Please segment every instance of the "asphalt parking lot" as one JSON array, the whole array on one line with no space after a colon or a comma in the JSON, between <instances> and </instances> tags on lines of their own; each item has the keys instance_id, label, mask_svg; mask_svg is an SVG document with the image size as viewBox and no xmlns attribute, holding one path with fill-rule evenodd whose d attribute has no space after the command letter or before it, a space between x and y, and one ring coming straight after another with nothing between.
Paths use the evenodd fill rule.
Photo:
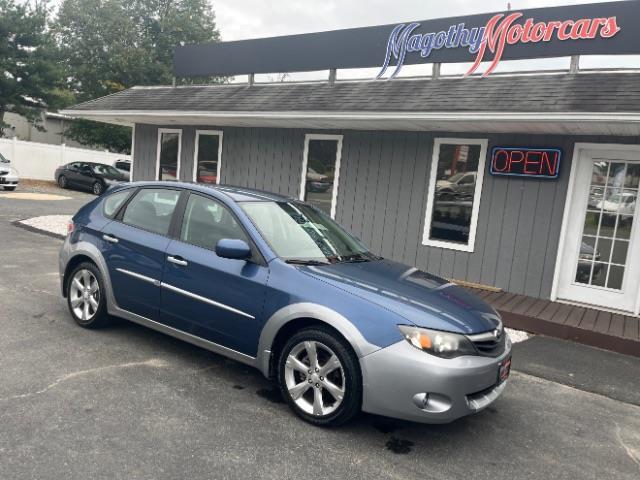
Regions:
<instances>
[{"instance_id":1,"label":"asphalt parking lot","mask_svg":"<svg viewBox=\"0 0 640 480\"><path fill-rule=\"evenodd\" d=\"M10 222L36 215L69 214L94 197L63 191L69 199L55 202L11 199L0 194L0 466L0 479L114 479L244 479L248 478L453 479L638 479L640 475L640 359L537 338L515 346L513 375L505 394L488 410L449 425L427 426L362 415L353 423L333 431L311 427L297 419L281 401L271 383L246 366L124 321L103 331L86 331L74 325L59 294L57 259L60 240L16 227Z\"/></svg>"}]
</instances>

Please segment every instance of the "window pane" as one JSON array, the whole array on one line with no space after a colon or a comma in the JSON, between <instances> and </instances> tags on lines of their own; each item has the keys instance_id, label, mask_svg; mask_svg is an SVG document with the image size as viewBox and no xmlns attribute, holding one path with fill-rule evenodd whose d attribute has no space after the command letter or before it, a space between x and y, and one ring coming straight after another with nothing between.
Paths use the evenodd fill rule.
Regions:
<instances>
[{"instance_id":1,"label":"window pane","mask_svg":"<svg viewBox=\"0 0 640 480\"><path fill-rule=\"evenodd\" d=\"M161 133L160 158L159 180L177 180L178 159L178 155L180 135L177 133Z\"/></svg>"},{"instance_id":2,"label":"window pane","mask_svg":"<svg viewBox=\"0 0 640 480\"><path fill-rule=\"evenodd\" d=\"M471 225L476 183L480 159L481 146L477 145L463 145L441 144L437 166L435 194L429 238L433 240L438 240L463 244L468 244Z\"/></svg>"},{"instance_id":3,"label":"window pane","mask_svg":"<svg viewBox=\"0 0 640 480\"><path fill-rule=\"evenodd\" d=\"M192 194L189 199L186 208L181 231L181 240L188 243L212 250L214 250L219 240L224 239L239 239L248 242L245 232L228 209L215 200Z\"/></svg>"},{"instance_id":4,"label":"window pane","mask_svg":"<svg viewBox=\"0 0 640 480\"><path fill-rule=\"evenodd\" d=\"M307 166L304 199L330 215L331 212L333 191L337 156L338 140L309 140L308 149Z\"/></svg>"},{"instance_id":5,"label":"window pane","mask_svg":"<svg viewBox=\"0 0 640 480\"><path fill-rule=\"evenodd\" d=\"M143 189L137 194L128 205L123 216L123 222L130 225L152 232L164 235L168 234L172 216L180 194L180 191L159 189Z\"/></svg>"},{"instance_id":6,"label":"window pane","mask_svg":"<svg viewBox=\"0 0 640 480\"><path fill-rule=\"evenodd\" d=\"M123 191L112 194L106 197L104 201L103 207L103 211L104 215L110 218L113 216L124 202L131 192L132 190L128 189Z\"/></svg>"},{"instance_id":7,"label":"window pane","mask_svg":"<svg viewBox=\"0 0 640 480\"><path fill-rule=\"evenodd\" d=\"M218 167L219 143L220 139L219 135L203 134L198 135L198 150L197 163L196 182L201 183L215 184L218 182L217 175Z\"/></svg>"}]
</instances>

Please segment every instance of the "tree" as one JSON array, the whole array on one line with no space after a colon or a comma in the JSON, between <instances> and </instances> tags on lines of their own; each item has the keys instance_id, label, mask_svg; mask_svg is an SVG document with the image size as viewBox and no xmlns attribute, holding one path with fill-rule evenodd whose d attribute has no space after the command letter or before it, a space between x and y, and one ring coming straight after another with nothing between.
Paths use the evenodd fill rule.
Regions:
<instances>
[{"instance_id":1,"label":"tree","mask_svg":"<svg viewBox=\"0 0 640 480\"><path fill-rule=\"evenodd\" d=\"M18 4L13 0L0 0L0 138L3 134L3 129L7 126L4 122L5 112L13 112L23 116L38 127L44 108L56 108L69 101L70 95L64 90L63 71L57 63L55 44L48 28L49 9L46 2L29 2Z\"/></svg>"},{"instance_id":2,"label":"tree","mask_svg":"<svg viewBox=\"0 0 640 480\"><path fill-rule=\"evenodd\" d=\"M135 85L166 85L172 82L173 49L176 45L219 41L219 33L216 27L214 14L207 0L62 0L55 27L56 34L69 74L69 86L79 102L117 92ZM131 141L125 141L131 130L125 127L99 125L94 122L78 121L73 123L66 134L72 138L97 146L103 146L115 151L126 151Z\"/></svg>"}]
</instances>

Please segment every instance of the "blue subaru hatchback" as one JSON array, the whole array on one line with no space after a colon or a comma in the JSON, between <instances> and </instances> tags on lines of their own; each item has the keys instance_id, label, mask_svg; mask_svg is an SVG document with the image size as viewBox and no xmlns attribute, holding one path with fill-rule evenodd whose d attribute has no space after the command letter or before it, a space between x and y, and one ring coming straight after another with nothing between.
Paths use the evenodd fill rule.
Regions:
<instances>
[{"instance_id":1,"label":"blue subaru hatchback","mask_svg":"<svg viewBox=\"0 0 640 480\"><path fill-rule=\"evenodd\" d=\"M284 399L299 416L315 425L339 425L361 411L427 423L443 423L484 409L503 392L509 372L511 344L496 311L461 287L423 271L376 256L325 214L302 201L268 193L234 187L158 182L118 185L84 207L74 216L59 256L62 291L74 320L85 329L105 326L113 316L124 318L258 368L265 376L276 379Z\"/></svg>"}]
</instances>

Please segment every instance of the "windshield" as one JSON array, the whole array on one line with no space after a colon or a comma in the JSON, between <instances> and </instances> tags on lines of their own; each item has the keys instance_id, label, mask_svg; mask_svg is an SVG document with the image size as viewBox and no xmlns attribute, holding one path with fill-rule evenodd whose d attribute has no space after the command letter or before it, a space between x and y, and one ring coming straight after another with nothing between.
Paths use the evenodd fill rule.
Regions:
<instances>
[{"instance_id":1,"label":"windshield","mask_svg":"<svg viewBox=\"0 0 640 480\"><path fill-rule=\"evenodd\" d=\"M95 173L105 175L115 176L117 177L121 176L121 173L113 167L108 165L93 165L93 169Z\"/></svg>"},{"instance_id":2,"label":"windshield","mask_svg":"<svg viewBox=\"0 0 640 480\"><path fill-rule=\"evenodd\" d=\"M329 217L317 209L303 203L295 202L241 202L241 206L254 223L264 238L270 245L278 256L291 263L304 262L331 263L357 261L366 261L376 258L356 239L350 235Z\"/></svg>"},{"instance_id":3,"label":"windshield","mask_svg":"<svg viewBox=\"0 0 640 480\"><path fill-rule=\"evenodd\" d=\"M9 159L8 161L0 152L0 163L10 163Z\"/></svg>"}]
</instances>

